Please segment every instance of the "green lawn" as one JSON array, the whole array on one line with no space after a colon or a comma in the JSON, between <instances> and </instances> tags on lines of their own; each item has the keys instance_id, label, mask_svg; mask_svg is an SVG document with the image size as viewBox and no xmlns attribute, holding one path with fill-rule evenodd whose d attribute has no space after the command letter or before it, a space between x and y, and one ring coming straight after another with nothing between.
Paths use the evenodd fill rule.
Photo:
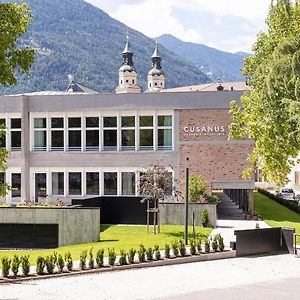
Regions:
<instances>
[{"instance_id":1,"label":"green lawn","mask_svg":"<svg viewBox=\"0 0 300 300\"><path fill-rule=\"evenodd\" d=\"M36 258L40 255L45 256L51 254L54 250L62 254L70 251L74 260L79 260L79 257L82 250L89 250L92 246L95 252L101 248L105 249L106 255L108 248L114 248L118 254L120 249L127 251L131 248L137 249L141 243L146 247L152 247L157 243L161 249L164 248L165 243L169 243L173 240L183 239L184 225L161 225L161 233L155 235L152 233L147 234L145 226L101 226L100 242L76 245L66 246L55 249L34 250L18 251L20 250L10 251L0 251L0 258L4 256L12 257L15 254L20 255L29 254L31 264L35 264ZM204 237L209 235L213 229L209 228L202 228L197 225L196 231L198 235ZM192 237L192 229L190 226L189 231L190 237Z\"/></svg>"},{"instance_id":2,"label":"green lawn","mask_svg":"<svg viewBox=\"0 0 300 300\"><path fill-rule=\"evenodd\" d=\"M296 233L300 234L300 215L270 199L266 196L255 191L254 196L254 206L263 220L272 227L291 227L296 229ZM297 241L300 242L300 239Z\"/></svg>"}]
</instances>

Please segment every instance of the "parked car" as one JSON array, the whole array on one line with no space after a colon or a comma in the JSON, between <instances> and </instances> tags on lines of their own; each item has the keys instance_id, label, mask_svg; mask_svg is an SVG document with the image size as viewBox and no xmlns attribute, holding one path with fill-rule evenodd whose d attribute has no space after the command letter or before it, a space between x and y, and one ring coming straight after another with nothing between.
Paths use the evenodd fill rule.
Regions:
<instances>
[{"instance_id":1,"label":"parked car","mask_svg":"<svg viewBox=\"0 0 300 300\"><path fill-rule=\"evenodd\" d=\"M280 192L277 193L278 196L280 196L285 199L290 200L295 200L295 193L293 189L291 188L282 188Z\"/></svg>"}]
</instances>

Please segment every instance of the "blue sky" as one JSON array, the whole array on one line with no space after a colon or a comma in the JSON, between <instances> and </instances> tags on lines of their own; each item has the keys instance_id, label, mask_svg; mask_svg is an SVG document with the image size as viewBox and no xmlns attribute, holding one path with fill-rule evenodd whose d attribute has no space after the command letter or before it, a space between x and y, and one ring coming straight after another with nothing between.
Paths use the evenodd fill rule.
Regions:
<instances>
[{"instance_id":1,"label":"blue sky","mask_svg":"<svg viewBox=\"0 0 300 300\"><path fill-rule=\"evenodd\" d=\"M257 33L261 30L265 30L265 21L271 0L165 0L85 0L88 2L102 9L114 18L139 31L152 38L159 36L165 33L171 34L185 41L200 43L223 50L231 52L243 51L247 52L251 52L251 47L255 41Z\"/></svg>"}]
</instances>

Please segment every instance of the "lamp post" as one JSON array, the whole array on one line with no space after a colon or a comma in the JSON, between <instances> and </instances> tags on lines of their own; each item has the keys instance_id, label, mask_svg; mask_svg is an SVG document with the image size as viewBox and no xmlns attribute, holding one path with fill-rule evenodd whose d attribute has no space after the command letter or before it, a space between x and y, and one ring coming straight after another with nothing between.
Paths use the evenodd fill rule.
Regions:
<instances>
[{"instance_id":1,"label":"lamp post","mask_svg":"<svg viewBox=\"0 0 300 300\"><path fill-rule=\"evenodd\" d=\"M185 243L187 246L188 242L188 203L189 185L189 157L186 157L185 174L185 184L186 182L185 191L185 226L184 237Z\"/></svg>"}]
</instances>

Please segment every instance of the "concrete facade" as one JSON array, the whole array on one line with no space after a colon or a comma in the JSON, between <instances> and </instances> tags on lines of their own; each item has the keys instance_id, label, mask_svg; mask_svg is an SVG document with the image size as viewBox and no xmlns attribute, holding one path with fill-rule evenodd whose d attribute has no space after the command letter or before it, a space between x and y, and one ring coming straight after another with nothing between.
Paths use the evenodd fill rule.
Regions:
<instances>
[{"instance_id":1,"label":"concrete facade","mask_svg":"<svg viewBox=\"0 0 300 300\"><path fill-rule=\"evenodd\" d=\"M100 239L100 208L30 208L20 207L16 208L8 207L0 207L0 223L29 224L58 224L59 232L59 246L96 242Z\"/></svg>"}]
</instances>

